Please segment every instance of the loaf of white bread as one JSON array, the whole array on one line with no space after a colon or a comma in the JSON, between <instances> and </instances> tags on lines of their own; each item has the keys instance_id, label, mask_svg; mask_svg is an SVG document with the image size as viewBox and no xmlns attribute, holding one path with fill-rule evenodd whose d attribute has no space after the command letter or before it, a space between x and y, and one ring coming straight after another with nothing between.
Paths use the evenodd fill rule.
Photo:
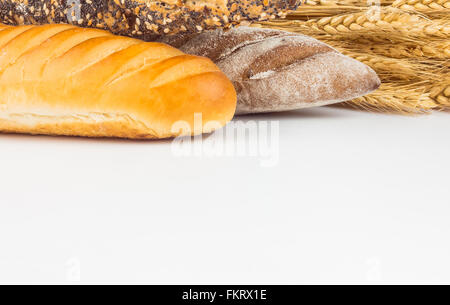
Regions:
<instances>
[{"instance_id":1,"label":"loaf of white bread","mask_svg":"<svg viewBox=\"0 0 450 305\"><path fill-rule=\"evenodd\" d=\"M233 118L236 106L236 92L229 80L210 59L185 54L165 44L146 42L131 38L116 36L101 30L80 28L70 25L22 26L16 27L0 25L0 132L97 137L116 137L138 139L154 139L210 132L224 125Z\"/></svg>"},{"instance_id":2,"label":"loaf of white bread","mask_svg":"<svg viewBox=\"0 0 450 305\"><path fill-rule=\"evenodd\" d=\"M283 111L331 104L350 100L367 94L380 86L380 80L375 72L368 66L358 61L343 55L328 45L310 37L299 34L276 30L241 26L228 31L218 30L197 34L184 34L160 37L157 41L167 43L180 49L185 53L208 57L217 64L233 83L238 93L237 114L242 114Z\"/></svg>"}]
</instances>

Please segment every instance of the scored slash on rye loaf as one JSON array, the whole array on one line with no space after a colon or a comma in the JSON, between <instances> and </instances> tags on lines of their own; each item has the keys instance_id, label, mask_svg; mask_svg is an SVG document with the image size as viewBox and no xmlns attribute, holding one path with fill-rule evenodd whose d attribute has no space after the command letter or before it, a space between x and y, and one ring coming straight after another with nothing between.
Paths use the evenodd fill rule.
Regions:
<instances>
[{"instance_id":1,"label":"scored slash on rye loaf","mask_svg":"<svg viewBox=\"0 0 450 305\"><path fill-rule=\"evenodd\" d=\"M108 30L115 34L131 36L138 38L148 39L149 35L160 34L173 34L187 32L198 32L218 28L227 28L245 21L260 21L278 17L284 17L287 11L297 9L302 0L158 0L68 0L0 0L0 22L13 25L59 23L67 23L85 27L94 27Z\"/></svg>"},{"instance_id":2,"label":"scored slash on rye loaf","mask_svg":"<svg viewBox=\"0 0 450 305\"><path fill-rule=\"evenodd\" d=\"M380 80L375 72L365 64L343 55L328 45L310 37L283 31L248 27L241 26L228 31L218 30L197 34L162 36L156 41L170 44L186 53L210 58L227 76L231 80L237 91L238 97L237 114L274 112L326 105L346 101L366 95L380 86Z\"/></svg>"}]
</instances>

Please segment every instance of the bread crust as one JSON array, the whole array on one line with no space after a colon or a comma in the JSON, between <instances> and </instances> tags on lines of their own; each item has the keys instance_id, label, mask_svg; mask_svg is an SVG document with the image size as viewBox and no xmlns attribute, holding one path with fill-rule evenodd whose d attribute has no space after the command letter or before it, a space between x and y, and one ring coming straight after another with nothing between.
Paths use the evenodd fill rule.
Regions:
<instances>
[{"instance_id":1,"label":"bread crust","mask_svg":"<svg viewBox=\"0 0 450 305\"><path fill-rule=\"evenodd\" d=\"M154 34L174 34L186 32L198 32L218 28L226 28L244 21L265 20L276 16L283 17L287 10L295 10L300 4L301 0L164 0L93 0L0 0L0 22L13 25L59 23L67 23L85 27L91 27L105 29L113 33L148 40Z\"/></svg>"},{"instance_id":2,"label":"bread crust","mask_svg":"<svg viewBox=\"0 0 450 305\"><path fill-rule=\"evenodd\" d=\"M217 64L233 83L238 93L238 104L236 114L243 114L284 111L326 105L345 101L368 94L380 86L380 80L375 72L364 64L341 54L328 45L306 36L277 30L246 27L242 26L228 31L219 30L198 34L189 34L160 37L157 41L167 43L189 54L208 57Z\"/></svg>"},{"instance_id":3,"label":"bread crust","mask_svg":"<svg viewBox=\"0 0 450 305\"><path fill-rule=\"evenodd\" d=\"M190 135L213 131L203 129L209 121L217 122L215 129L223 126L232 119L236 105L236 93L230 81L209 59L185 54L176 49L160 43L149 43L134 39L116 36L100 30L78 28L70 25L47 25L42 26L0 27L0 131L39 134L97 137L114 137L138 139L153 139L166 138L182 135ZM173 130L174 123L184 121L189 128L182 130ZM200 129L195 124L195 114L203 114Z\"/></svg>"}]
</instances>

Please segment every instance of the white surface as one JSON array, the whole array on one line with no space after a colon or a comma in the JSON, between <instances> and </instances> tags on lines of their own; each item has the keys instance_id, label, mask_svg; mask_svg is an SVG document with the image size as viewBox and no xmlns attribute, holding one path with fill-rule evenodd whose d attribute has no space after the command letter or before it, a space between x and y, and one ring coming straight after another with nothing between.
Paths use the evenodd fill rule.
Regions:
<instances>
[{"instance_id":1,"label":"white surface","mask_svg":"<svg viewBox=\"0 0 450 305\"><path fill-rule=\"evenodd\" d=\"M170 141L142 142L0 135L1 202L0 209L0 282L37 283L79 281L86 283L272 283L359 283L450 282L450 157L450 113L437 113L429 116L407 117L374 114L327 107L282 114L247 117L241 119L280 120L279 164L273 167L263 167L256 157L174 157Z\"/></svg>"}]
</instances>

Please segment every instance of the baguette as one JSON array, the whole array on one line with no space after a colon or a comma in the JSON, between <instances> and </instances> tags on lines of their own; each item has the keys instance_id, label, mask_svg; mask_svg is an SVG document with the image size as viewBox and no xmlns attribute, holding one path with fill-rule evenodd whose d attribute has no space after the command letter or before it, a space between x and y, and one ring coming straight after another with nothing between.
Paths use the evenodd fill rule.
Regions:
<instances>
[{"instance_id":1,"label":"baguette","mask_svg":"<svg viewBox=\"0 0 450 305\"><path fill-rule=\"evenodd\" d=\"M236 105L236 95L233 86L226 77L209 59L185 54L165 44L144 42L135 39L113 35L101 30L80 28L70 25L23 26L16 27L1 25L0 30L0 132L97 137L113 137L139 139L156 139L210 132L224 125L233 118ZM195 118L196 113L202 115L201 126ZM186 128L173 128L181 120Z\"/></svg>"},{"instance_id":2,"label":"baguette","mask_svg":"<svg viewBox=\"0 0 450 305\"><path fill-rule=\"evenodd\" d=\"M159 37L157 41L166 43L178 48L189 54L208 57L217 64L233 83L238 93L238 104L236 114L243 114L284 111L331 104L350 100L367 94L380 86L380 80L375 72L365 64L343 55L324 43L307 36L276 30L247 27L242 26L228 31L218 30L197 34L189 34Z\"/></svg>"},{"instance_id":3,"label":"baguette","mask_svg":"<svg viewBox=\"0 0 450 305\"><path fill-rule=\"evenodd\" d=\"M108 30L113 33L143 39L147 39L155 34L174 34L182 32L199 32L220 27L229 27L245 20L265 20L279 16L285 16L285 12L290 9L295 10L299 5L301 0L158 0L103 0L99 1L85 0L0 0L0 22L13 25L59 23L66 23L86 27L94 27Z\"/></svg>"}]
</instances>

